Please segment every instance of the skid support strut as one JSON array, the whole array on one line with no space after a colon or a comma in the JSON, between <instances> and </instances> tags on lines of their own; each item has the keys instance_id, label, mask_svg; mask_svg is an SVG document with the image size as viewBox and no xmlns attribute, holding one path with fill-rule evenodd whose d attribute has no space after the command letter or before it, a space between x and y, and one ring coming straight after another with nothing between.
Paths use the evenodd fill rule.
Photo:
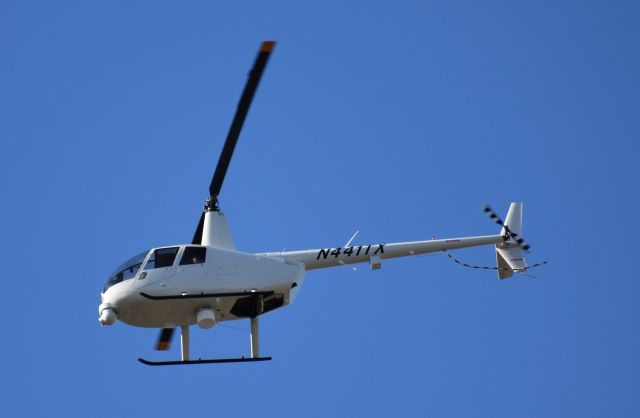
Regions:
<instances>
[{"instance_id":1,"label":"skid support strut","mask_svg":"<svg viewBox=\"0 0 640 418\"><path fill-rule=\"evenodd\" d=\"M246 362L267 361L273 359L270 357L259 357L259 324L258 317L250 318L250 333L251 355L250 357L215 359L205 359L189 360L189 326L181 326L181 343L182 357L181 361L159 361L159 362L147 360L141 358L137 359L142 363L146 365L156 366L175 365L202 364L213 363L227 363Z\"/></svg>"},{"instance_id":2,"label":"skid support strut","mask_svg":"<svg viewBox=\"0 0 640 418\"><path fill-rule=\"evenodd\" d=\"M183 362L189 360L189 327L188 325L186 326L181 326L181 357Z\"/></svg>"},{"instance_id":3,"label":"skid support strut","mask_svg":"<svg viewBox=\"0 0 640 418\"><path fill-rule=\"evenodd\" d=\"M250 332L251 354L251 358L255 358L259 357L259 326L258 317L252 317L250 320Z\"/></svg>"}]
</instances>

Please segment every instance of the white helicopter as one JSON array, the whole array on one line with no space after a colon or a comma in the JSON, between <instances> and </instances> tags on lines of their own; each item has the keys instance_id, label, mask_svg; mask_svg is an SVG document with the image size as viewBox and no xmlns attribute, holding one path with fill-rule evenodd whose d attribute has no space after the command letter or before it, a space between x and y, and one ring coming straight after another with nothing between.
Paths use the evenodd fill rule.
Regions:
<instances>
[{"instance_id":1,"label":"white helicopter","mask_svg":"<svg viewBox=\"0 0 640 418\"><path fill-rule=\"evenodd\" d=\"M353 238L343 247L252 254L237 250L225 216L218 206L218 198L232 155L249 108L275 42L266 40L261 46L245 87L210 185L208 198L191 243L155 248L131 258L116 269L104 287L98 311L100 325L112 325L118 320L133 326L152 328L162 328L156 350L167 350L175 327L181 328L181 361L151 361L139 358L140 363L151 365L169 365L261 361L272 359L259 356L259 317L268 312L286 306L294 301L303 284L305 272L309 270L368 262L374 270L380 268L383 260L400 257L485 245L495 245L497 267L465 266L496 269L501 279L511 277L514 272L526 272L528 268L523 251L529 251L529 246L521 239L522 203L511 203L505 223L486 205L483 210L503 229L495 235L394 243L351 246ZM197 324L200 328L209 329L219 322L250 319L250 357L189 360L189 326Z\"/></svg>"}]
</instances>

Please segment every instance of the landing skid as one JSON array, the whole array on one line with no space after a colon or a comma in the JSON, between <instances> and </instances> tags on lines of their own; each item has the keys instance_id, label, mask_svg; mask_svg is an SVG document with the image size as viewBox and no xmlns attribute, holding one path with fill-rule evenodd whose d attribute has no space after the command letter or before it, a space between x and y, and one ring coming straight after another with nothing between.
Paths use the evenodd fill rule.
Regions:
<instances>
[{"instance_id":1,"label":"landing skid","mask_svg":"<svg viewBox=\"0 0 640 418\"><path fill-rule=\"evenodd\" d=\"M259 326L258 317L250 317L250 328L251 356L247 357L218 359L207 359L189 360L189 326L181 326L181 352L182 356L181 360L171 361L152 361L141 358L138 358L138 361L146 365L154 366L177 365L199 364L220 363L257 362L255 361L267 361L272 359L272 357L259 357Z\"/></svg>"},{"instance_id":2,"label":"landing skid","mask_svg":"<svg viewBox=\"0 0 640 418\"><path fill-rule=\"evenodd\" d=\"M272 359L272 357L243 357L239 358L213 359L184 360L186 361L150 361L142 358L138 358L138 361L146 365L154 366L177 365L201 364L218 363L229 363L246 362L267 361Z\"/></svg>"}]
</instances>

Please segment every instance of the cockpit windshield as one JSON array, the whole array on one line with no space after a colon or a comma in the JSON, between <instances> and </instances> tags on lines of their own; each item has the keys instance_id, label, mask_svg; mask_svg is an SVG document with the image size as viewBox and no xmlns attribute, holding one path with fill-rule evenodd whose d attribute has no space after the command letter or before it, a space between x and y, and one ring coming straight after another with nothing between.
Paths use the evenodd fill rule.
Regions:
<instances>
[{"instance_id":1,"label":"cockpit windshield","mask_svg":"<svg viewBox=\"0 0 640 418\"><path fill-rule=\"evenodd\" d=\"M137 273L141 266L141 265L148 253L148 250L127 260L114 271L108 280L103 291L103 294L109 288L114 285L126 280L133 278Z\"/></svg>"}]
</instances>

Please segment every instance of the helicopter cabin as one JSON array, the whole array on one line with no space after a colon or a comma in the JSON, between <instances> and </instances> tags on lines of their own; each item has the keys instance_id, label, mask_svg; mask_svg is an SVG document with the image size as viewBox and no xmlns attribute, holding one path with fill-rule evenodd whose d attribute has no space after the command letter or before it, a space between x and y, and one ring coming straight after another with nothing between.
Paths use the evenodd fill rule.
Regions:
<instances>
[{"instance_id":1,"label":"helicopter cabin","mask_svg":"<svg viewBox=\"0 0 640 418\"><path fill-rule=\"evenodd\" d=\"M118 266L110 276L104 288L103 294L111 287L117 284L135 277L144 263L143 271L153 270L154 269L173 266L178 255L182 249L179 265L186 265L203 264L206 260L206 247L189 245L190 246L179 246L159 248L154 249L137 254Z\"/></svg>"}]
</instances>

